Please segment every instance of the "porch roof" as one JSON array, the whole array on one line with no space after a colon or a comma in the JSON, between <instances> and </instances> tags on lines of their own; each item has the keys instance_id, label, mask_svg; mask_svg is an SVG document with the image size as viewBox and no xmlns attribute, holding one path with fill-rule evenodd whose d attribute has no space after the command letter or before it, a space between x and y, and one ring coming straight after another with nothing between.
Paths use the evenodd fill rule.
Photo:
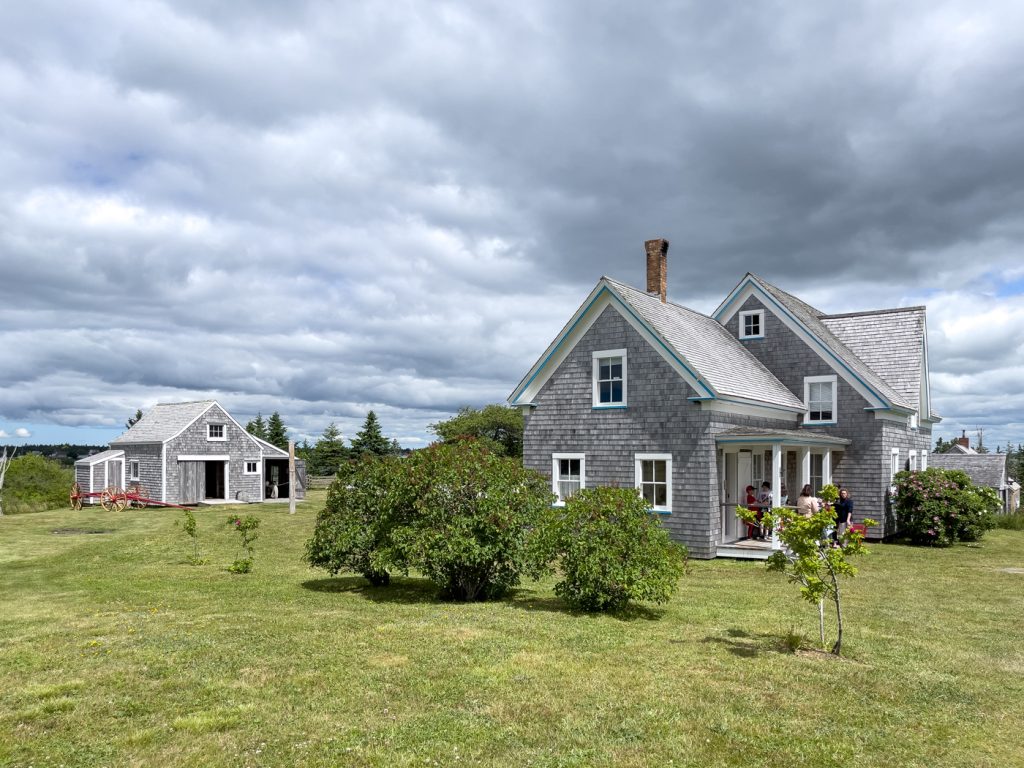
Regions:
<instances>
[{"instance_id":1,"label":"porch roof","mask_svg":"<svg viewBox=\"0 0 1024 768\"><path fill-rule=\"evenodd\" d=\"M716 443L754 443L811 446L831 448L841 448L851 444L851 440L808 430L771 429L752 427L735 427L718 434L716 438Z\"/></svg>"}]
</instances>

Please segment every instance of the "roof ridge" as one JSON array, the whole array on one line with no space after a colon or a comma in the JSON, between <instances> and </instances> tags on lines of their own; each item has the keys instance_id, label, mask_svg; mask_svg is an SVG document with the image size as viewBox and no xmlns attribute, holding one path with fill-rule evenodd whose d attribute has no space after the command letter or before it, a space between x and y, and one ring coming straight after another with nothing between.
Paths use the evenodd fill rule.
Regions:
<instances>
[{"instance_id":1,"label":"roof ridge","mask_svg":"<svg viewBox=\"0 0 1024 768\"><path fill-rule=\"evenodd\" d=\"M923 311L927 309L925 305L915 305L917 306L889 308L842 313L826 314L821 315L820 319L836 319L861 316L865 316L908 312Z\"/></svg>"}]
</instances>

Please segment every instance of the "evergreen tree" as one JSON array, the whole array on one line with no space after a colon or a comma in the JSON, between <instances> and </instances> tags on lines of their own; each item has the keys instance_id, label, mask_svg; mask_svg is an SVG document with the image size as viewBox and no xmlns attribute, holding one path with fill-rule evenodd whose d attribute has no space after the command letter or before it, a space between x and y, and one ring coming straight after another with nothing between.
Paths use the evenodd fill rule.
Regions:
<instances>
[{"instance_id":1,"label":"evergreen tree","mask_svg":"<svg viewBox=\"0 0 1024 768\"><path fill-rule=\"evenodd\" d=\"M352 453L357 456L366 453L381 455L389 455L392 451L391 443L382 433L381 428L375 412L370 410L361 429L352 441Z\"/></svg>"},{"instance_id":2,"label":"evergreen tree","mask_svg":"<svg viewBox=\"0 0 1024 768\"><path fill-rule=\"evenodd\" d=\"M135 424L142 419L143 415L142 409L137 409L136 414L128 419L125 425L125 429L129 429Z\"/></svg>"},{"instance_id":3,"label":"evergreen tree","mask_svg":"<svg viewBox=\"0 0 1024 768\"><path fill-rule=\"evenodd\" d=\"M288 442L287 429L279 413L280 412L274 411L267 421L265 439L273 445L284 450L288 450Z\"/></svg>"},{"instance_id":4,"label":"evergreen tree","mask_svg":"<svg viewBox=\"0 0 1024 768\"><path fill-rule=\"evenodd\" d=\"M349 452L344 444L341 431L334 422L330 422L324 430L312 451L311 461L308 469L312 475L335 475L341 466L348 458Z\"/></svg>"},{"instance_id":5,"label":"evergreen tree","mask_svg":"<svg viewBox=\"0 0 1024 768\"><path fill-rule=\"evenodd\" d=\"M251 434L261 439L267 440L267 427L260 412L257 416L246 424L246 431Z\"/></svg>"}]
</instances>

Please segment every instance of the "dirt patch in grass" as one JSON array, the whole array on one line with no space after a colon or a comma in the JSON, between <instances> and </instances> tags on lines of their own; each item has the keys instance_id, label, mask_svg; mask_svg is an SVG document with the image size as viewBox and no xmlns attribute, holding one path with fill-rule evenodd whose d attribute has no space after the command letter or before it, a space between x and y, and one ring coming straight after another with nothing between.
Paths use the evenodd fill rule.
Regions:
<instances>
[{"instance_id":1,"label":"dirt patch in grass","mask_svg":"<svg viewBox=\"0 0 1024 768\"><path fill-rule=\"evenodd\" d=\"M69 528L60 528L54 529L50 532L55 535L65 536L76 535L101 534L115 533L115 529L87 528L79 528L71 527Z\"/></svg>"}]
</instances>

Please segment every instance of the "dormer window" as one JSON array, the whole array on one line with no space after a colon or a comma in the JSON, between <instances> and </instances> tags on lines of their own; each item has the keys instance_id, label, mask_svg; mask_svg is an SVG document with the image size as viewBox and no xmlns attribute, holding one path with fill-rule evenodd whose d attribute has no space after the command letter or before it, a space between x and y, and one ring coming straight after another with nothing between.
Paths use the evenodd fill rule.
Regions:
<instances>
[{"instance_id":1,"label":"dormer window","mask_svg":"<svg viewBox=\"0 0 1024 768\"><path fill-rule=\"evenodd\" d=\"M759 339L764 338L764 309L759 310L743 311L739 312L739 339Z\"/></svg>"},{"instance_id":2,"label":"dormer window","mask_svg":"<svg viewBox=\"0 0 1024 768\"><path fill-rule=\"evenodd\" d=\"M208 424L208 441L226 441L225 424Z\"/></svg>"},{"instance_id":3,"label":"dormer window","mask_svg":"<svg viewBox=\"0 0 1024 768\"><path fill-rule=\"evenodd\" d=\"M604 408L625 407L627 402L627 386L626 349L593 352L593 408Z\"/></svg>"},{"instance_id":4,"label":"dormer window","mask_svg":"<svg viewBox=\"0 0 1024 768\"><path fill-rule=\"evenodd\" d=\"M805 401L806 407L804 425L831 425L837 422L837 378L834 374L829 376L819 376L805 377L804 381L805 389Z\"/></svg>"}]
</instances>

